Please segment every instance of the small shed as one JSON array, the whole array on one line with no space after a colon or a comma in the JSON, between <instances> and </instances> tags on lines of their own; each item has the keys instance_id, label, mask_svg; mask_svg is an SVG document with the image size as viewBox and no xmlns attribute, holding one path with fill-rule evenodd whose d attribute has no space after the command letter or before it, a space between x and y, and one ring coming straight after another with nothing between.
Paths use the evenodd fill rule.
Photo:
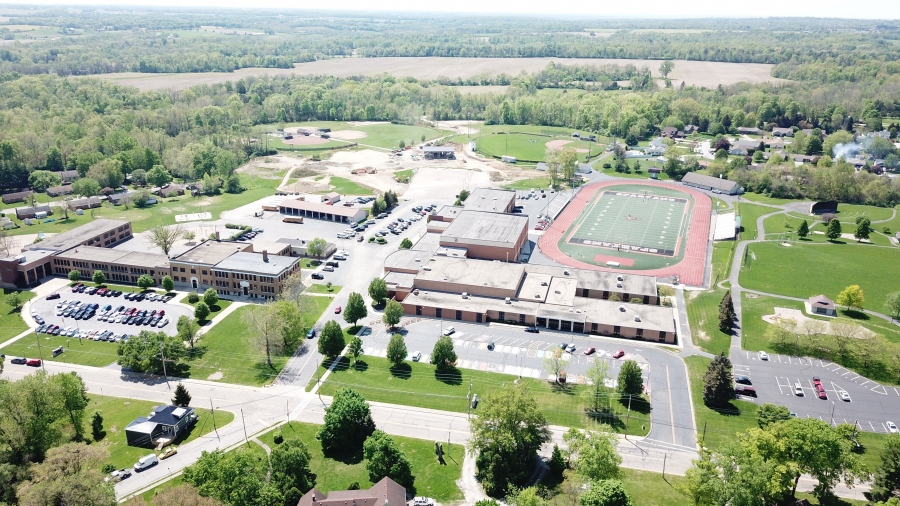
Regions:
<instances>
[{"instance_id":1,"label":"small shed","mask_svg":"<svg viewBox=\"0 0 900 506\"><path fill-rule=\"evenodd\" d=\"M827 316L836 316L836 308L834 302L821 293L820 295L814 296L809 299L809 311L811 314L815 314Z\"/></svg>"},{"instance_id":2,"label":"small shed","mask_svg":"<svg viewBox=\"0 0 900 506\"><path fill-rule=\"evenodd\" d=\"M334 204L341 201L341 197L339 193L335 192L331 192L326 194L322 197L322 203L329 203Z\"/></svg>"},{"instance_id":3,"label":"small shed","mask_svg":"<svg viewBox=\"0 0 900 506\"><path fill-rule=\"evenodd\" d=\"M658 179L661 171L661 169L656 167L650 167L652 168L647 169L651 179Z\"/></svg>"}]
</instances>

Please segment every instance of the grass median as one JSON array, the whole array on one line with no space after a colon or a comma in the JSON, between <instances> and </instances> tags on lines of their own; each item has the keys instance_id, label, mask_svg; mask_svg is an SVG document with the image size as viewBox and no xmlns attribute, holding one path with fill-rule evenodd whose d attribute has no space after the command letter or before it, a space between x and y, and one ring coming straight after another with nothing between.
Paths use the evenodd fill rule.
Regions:
<instances>
[{"instance_id":1,"label":"grass median","mask_svg":"<svg viewBox=\"0 0 900 506\"><path fill-rule=\"evenodd\" d=\"M650 428L650 405L643 399L633 398L629 416L627 398L610 402L612 414L594 416L589 413L588 404L582 393L585 387L581 385L559 385L545 380L530 378L519 379L515 376L500 373L460 369L451 374L437 374L433 365L408 361L394 368L386 358L362 356L355 366L345 357L341 358L319 390L322 394L332 395L341 387L351 387L368 400L447 411L467 413L469 404L467 396L470 391L480 397L512 381L521 381L527 385L550 424L570 427L587 428L602 422L611 425L618 433L625 433L627 421L629 435L646 435ZM321 376L333 364L329 359L322 364L319 371ZM307 388L311 388L318 379L312 378Z\"/></svg>"}]
</instances>

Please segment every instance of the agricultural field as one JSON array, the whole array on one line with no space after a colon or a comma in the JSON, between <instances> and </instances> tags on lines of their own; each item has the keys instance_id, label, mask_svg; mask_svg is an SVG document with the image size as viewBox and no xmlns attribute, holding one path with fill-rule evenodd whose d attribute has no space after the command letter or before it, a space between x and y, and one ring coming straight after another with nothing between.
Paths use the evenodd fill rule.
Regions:
<instances>
[{"instance_id":1,"label":"agricultural field","mask_svg":"<svg viewBox=\"0 0 900 506\"><path fill-rule=\"evenodd\" d=\"M560 65L632 65L649 68L653 76L658 77L659 60L564 58L452 58L430 57L387 57L383 58L336 58L296 64L293 69L255 68L240 69L233 72L185 73L174 74L128 73L101 74L96 77L145 90L184 89L197 85L223 83L251 76L318 75L329 75L340 77L382 74L431 80L443 77L458 78L469 78L482 75L496 75L500 74L517 75L521 72L532 73L542 70L551 62ZM771 82L776 83L789 81L771 77L772 65L768 64L712 62L675 60L675 67L668 77L674 82L713 88L720 84L727 85L745 81L752 83Z\"/></svg>"}]
</instances>

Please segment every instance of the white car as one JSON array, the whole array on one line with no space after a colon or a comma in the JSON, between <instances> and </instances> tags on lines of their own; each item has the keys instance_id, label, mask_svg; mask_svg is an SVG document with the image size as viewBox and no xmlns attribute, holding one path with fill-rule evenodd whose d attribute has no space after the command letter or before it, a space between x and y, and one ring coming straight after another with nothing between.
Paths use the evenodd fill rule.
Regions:
<instances>
[{"instance_id":1,"label":"white car","mask_svg":"<svg viewBox=\"0 0 900 506\"><path fill-rule=\"evenodd\" d=\"M794 392L796 396L804 396L804 392L802 387L800 383L798 382L797 382L794 387Z\"/></svg>"},{"instance_id":2,"label":"white car","mask_svg":"<svg viewBox=\"0 0 900 506\"><path fill-rule=\"evenodd\" d=\"M768 361L769 358L767 353L763 351L760 351L758 355L760 360L767 361Z\"/></svg>"},{"instance_id":3,"label":"white car","mask_svg":"<svg viewBox=\"0 0 900 506\"><path fill-rule=\"evenodd\" d=\"M414 506L432 506L434 505L434 501L432 499L425 497L419 496L414 498L413 503Z\"/></svg>"},{"instance_id":4,"label":"white car","mask_svg":"<svg viewBox=\"0 0 900 506\"><path fill-rule=\"evenodd\" d=\"M839 392L838 390L838 395L843 401L850 402L851 400L850 396L848 392L844 390L840 390Z\"/></svg>"},{"instance_id":5,"label":"white car","mask_svg":"<svg viewBox=\"0 0 900 506\"><path fill-rule=\"evenodd\" d=\"M896 433L900 432L900 431L895 423L887 420L886 424L888 429L890 433Z\"/></svg>"},{"instance_id":6,"label":"white car","mask_svg":"<svg viewBox=\"0 0 900 506\"><path fill-rule=\"evenodd\" d=\"M413 353L411 358L414 362L418 362L420 361L422 356L421 352L417 351Z\"/></svg>"},{"instance_id":7,"label":"white car","mask_svg":"<svg viewBox=\"0 0 900 506\"><path fill-rule=\"evenodd\" d=\"M450 336L451 335L454 333L455 333L455 329L453 326L449 326L444 332L444 335Z\"/></svg>"}]
</instances>

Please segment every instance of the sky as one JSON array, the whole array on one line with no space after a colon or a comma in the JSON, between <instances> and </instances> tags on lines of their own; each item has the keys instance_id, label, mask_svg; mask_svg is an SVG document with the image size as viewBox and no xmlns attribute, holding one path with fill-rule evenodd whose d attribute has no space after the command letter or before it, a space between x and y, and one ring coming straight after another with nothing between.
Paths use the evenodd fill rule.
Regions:
<instances>
[{"instance_id":1,"label":"sky","mask_svg":"<svg viewBox=\"0 0 900 506\"><path fill-rule=\"evenodd\" d=\"M498 14L539 15L557 14L567 17L592 18L697 18L720 17L815 17L877 19L900 19L900 2L893 0L805 0L801 1L769 0L718 2L701 1L643 0L636 3L604 0L570 0L559 2L528 0L453 0L428 3L417 0L339 0L335 2L317 2L313 0L270 0L250 3L244 0L89 0L30 0L28 4L62 4L177 6L181 7L202 6L221 8L255 8L320 9L358 11L443 12Z\"/></svg>"}]
</instances>

